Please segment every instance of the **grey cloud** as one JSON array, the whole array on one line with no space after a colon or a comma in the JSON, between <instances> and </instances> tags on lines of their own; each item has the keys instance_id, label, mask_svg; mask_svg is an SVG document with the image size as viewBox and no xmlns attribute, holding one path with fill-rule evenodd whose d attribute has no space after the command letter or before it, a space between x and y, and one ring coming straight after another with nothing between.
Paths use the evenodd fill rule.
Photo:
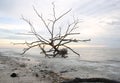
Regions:
<instances>
[{"instance_id":1,"label":"grey cloud","mask_svg":"<svg viewBox=\"0 0 120 83\"><path fill-rule=\"evenodd\" d=\"M10 36L6 35L8 36L2 37L6 39L19 40L32 40L34 38L31 36L27 36L15 35L8 35Z\"/></svg>"},{"instance_id":2,"label":"grey cloud","mask_svg":"<svg viewBox=\"0 0 120 83\"><path fill-rule=\"evenodd\" d=\"M4 29L0 28L0 33L12 33L14 32L6 29Z\"/></svg>"},{"instance_id":3,"label":"grey cloud","mask_svg":"<svg viewBox=\"0 0 120 83\"><path fill-rule=\"evenodd\" d=\"M77 1L75 0L75 4L74 2L71 7L76 10L73 11L78 14L76 15L81 15L81 14L86 16L86 18L92 17L96 18L94 17L96 16L100 18L104 18L104 14L112 16L112 15L114 12L115 11L119 12L120 10L120 0L77 0ZM120 28L119 30L120 21L119 16L115 18L109 18L113 20L110 22L104 21L104 19L99 21L101 21L101 23L105 23L108 25L104 27L101 27L106 31L103 35L103 32L100 37L96 37L92 39L91 43L100 44L111 46L119 46L120 48L120 43L119 45L120 39ZM9 11L9 14L14 8L15 6L15 9L19 12L17 13L26 12L26 14L24 15L26 15L30 14L31 16L32 9L30 9L30 8L32 1L33 0L30 0L30 3L29 0L2 0L0 2L0 12L4 12ZM27 40L32 40L33 38L34 37L27 36L17 35L13 34L18 32L19 33L24 31L18 30L14 30L10 31L6 29L0 29L0 35L3 35L1 36L0 37L3 38L10 39ZM46 31L43 30L38 33L43 34L44 37L47 37L48 35L47 33L43 33ZM46 5L44 1L44 4L40 3L41 1L42 0L40 0L39 4L41 6L40 4L47 6ZM15 13L16 13L16 11L12 11ZM85 37L83 34L83 38ZM19 6L23 6L24 7L21 7ZM35 4L38 5L38 3ZM24 6L25 4L27 6ZM21 11L18 10L22 9L21 10ZM31 18L33 18L32 15ZM18 4L17 6L15 5ZM99 20L98 18L97 21ZM17 3L15 2L17 1ZM29 15L28 17L30 17ZM90 20L89 18L88 20ZM47 7L46 8L47 10Z\"/></svg>"},{"instance_id":4,"label":"grey cloud","mask_svg":"<svg viewBox=\"0 0 120 83\"><path fill-rule=\"evenodd\" d=\"M102 20L98 22L101 23L107 24L111 26L119 26L120 24L120 17L116 15L117 17L114 18L114 16L110 16L112 17L108 18L107 22L106 20Z\"/></svg>"},{"instance_id":5,"label":"grey cloud","mask_svg":"<svg viewBox=\"0 0 120 83\"><path fill-rule=\"evenodd\" d=\"M21 30L12 30L4 29L0 28L0 39L11 39L15 40L13 39L18 40L32 40L36 38L34 35L25 35L22 33L27 33L27 31ZM37 32L40 33L41 36L41 33L43 37L47 38L48 36L48 34L43 32Z\"/></svg>"},{"instance_id":6,"label":"grey cloud","mask_svg":"<svg viewBox=\"0 0 120 83\"><path fill-rule=\"evenodd\" d=\"M107 22L107 24L112 25L120 25L120 16L116 16L118 17L113 17L111 22Z\"/></svg>"},{"instance_id":7,"label":"grey cloud","mask_svg":"<svg viewBox=\"0 0 120 83\"><path fill-rule=\"evenodd\" d=\"M15 5L16 0L0 0L0 11L3 11L4 12L12 10L14 7L14 3Z\"/></svg>"},{"instance_id":8,"label":"grey cloud","mask_svg":"<svg viewBox=\"0 0 120 83\"><path fill-rule=\"evenodd\" d=\"M113 25L120 25L120 21L111 21L113 22L109 22L106 24Z\"/></svg>"},{"instance_id":9,"label":"grey cloud","mask_svg":"<svg viewBox=\"0 0 120 83\"><path fill-rule=\"evenodd\" d=\"M10 30L6 29L0 28L0 35L1 33L10 34L15 34L21 32L25 32L25 30L15 29Z\"/></svg>"},{"instance_id":10,"label":"grey cloud","mask_svg":"<svg viewBox=\"0 0 120 83\"><path fill-rule=\"evenodd\" d=\"M92 16L104 14L113 12L114 11L118 11L119 10L120 12L120 4L119 6L120 2L119 0L93 0L95 1L91 0L86 0L86 3L84 3L81 5L78 4L78 8L76 8L76 12L77 10L79 14L87 15ZM78 3L80 3L79 1Z\"/></svg>"}]
</instances>

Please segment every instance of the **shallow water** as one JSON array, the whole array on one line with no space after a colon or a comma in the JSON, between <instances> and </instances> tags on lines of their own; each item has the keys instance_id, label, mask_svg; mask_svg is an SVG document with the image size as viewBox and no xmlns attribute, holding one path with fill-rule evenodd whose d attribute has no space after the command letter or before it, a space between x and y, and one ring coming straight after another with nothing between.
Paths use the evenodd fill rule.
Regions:
<instances>
[{"instance_id":1,"label":"shallow water","mask_svg":"<svg viewBox=\"0 0 120 83\"><path fill-rule=\"evenodd\" d=\"M81 55L80 58L81 60L94 61L109 61L116 62L120 62L120 48L105 48L100 47L96 48L75 48L73 49ZM22 48L0 48L0 55L3 54L9 56L21 56L20 54L22 53ZM23 56L33 57L37 57L35 58L40 57L45 57L43 56L45 55L41 54L40 53L39 47L38 49L36 48L34 49L33 49L29 51L25 54ZM67 52L69 52L68 56L71 58L77 58L79 57L70 51Z\"/></svg>"},{"instance_id":2,"label":"shallow water","mask_svg":"<svg viewBox=\"0 0 120 83\"><path fill-rule=\"evenodd\" d=\"M78 48L76 49L75 47L74 51L75 50L82 55L80 56L82 57L79 57L73 53L70 52L70 50L68 56L70 57L66 59L54 58L52 59L44 58L44 55L40 54L38 49L35 49L31 50L24 55L24 57L34 58L35 60L41 62L42 60L42 63L46 64L51 65L51 68L55 70L64 70L62 69L67 70L65 69L69 70L71 68L76 68L74 69L78 71L68 73L68 74L66 75L71 76L77 77L75 76L81 77L85 77L83 76L88 77L86 76L93 77L107 77L111 79L120 80L120 49L118 48ZM9 56L21 57L20 53L22 52L22 49L14 48L11 49L7 48L0 48L0 55ZM50 63L46 63L47 60Z\"/></svg>"}]
</instances>

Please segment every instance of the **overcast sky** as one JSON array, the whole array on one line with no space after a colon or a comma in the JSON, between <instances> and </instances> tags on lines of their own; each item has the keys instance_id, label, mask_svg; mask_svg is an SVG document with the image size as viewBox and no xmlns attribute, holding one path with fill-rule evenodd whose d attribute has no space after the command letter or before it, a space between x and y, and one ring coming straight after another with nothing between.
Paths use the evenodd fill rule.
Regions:
<instances>
[{"instance_id":1,"label":"overcast sky","mask_svg":"<svg viewBox=\"0 0 120 83\"><path fill-rule=\"evenodd\" d=\"M51 3L54 2L55 4L57 15L60 15L61 13L66 11L72 8L72 11L64 18L67 19L72 20L72 18L69 18L74 16L80 19L81 23L79 24L80 28L77 31L81 33L79 37L78 35L77 38L81 39L86 38L84 39L91 38L92 41L87 43L80 43L77 45L84 45L96 47L102 46L107 47L120 47L120 0L0 0L0 46L2 46L12 41L21 41L34 39L31 37L26 37L22 35L17 35L17 33L25 33L29 31L30 31L30 29L27 23L20 19L22 15L28 19L34 21L35 25L41 25L41 23L35 14L32 7L34 5L39 12L40 13L42 13L45 18L50 17L51 17L52 11L52 7ZM38 28L40 29L40 33L44 35L45 37L49 35L46 33L44 28Z\"/></svg>"}]
</instances>

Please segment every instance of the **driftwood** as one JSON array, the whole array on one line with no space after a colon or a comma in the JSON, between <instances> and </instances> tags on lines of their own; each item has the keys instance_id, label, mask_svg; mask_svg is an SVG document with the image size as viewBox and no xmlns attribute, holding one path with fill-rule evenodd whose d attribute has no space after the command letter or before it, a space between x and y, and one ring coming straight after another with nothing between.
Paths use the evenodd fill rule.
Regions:
<instances>
[{"instance_id":1,"label":"driftwood","mask_svg":"<svg viewBox=\"0 0 120 83\"><path fill-rule=\"evenodd\" d=\"M65 58L67 56L65 56L67 53L67 49L71 50L74 53L79 56L80 56L80 54L76 52L70 47L66 44L72 43L70 42L74 42L76 43L80 41L80 42L84 42L89 41L91 40L89 39L84 40L72 39L67 36L72 36L81 34L77 32L74 32L74 30L75 30L80 27L78 27L79 20L77 19L75 20L74 18L73 22L72 22L68 24L67 25L65 32L66 33L62 33L62 29L64 29L59 26L56 27L59 27L59 31L57 35L55 35L55 33L56 23L61 19L67 14L71 11L71 9L69 10L57 17L56 14L55 7L54 3L52 3L53 7L53 19L50 19L46 20L50 22L48 24L44 18L43 18L42 14L39 14L36 8L33 5L33 8L35 12L35 13L38 17L42 21L44 25L47 30L46 32L50 32L49 33L50 38L49 39L45 39L41 34L36 31L34 25L30 22L32 21L28 20L22 16L22 20L23 20L29 24L31 28L31 32L27 34L24 35L32 35L36 37L37 39L37 40L30 43L29 42L21 43L19 44L23 44L27 46L28 47L24 49L22 54L26 53L29 49L36 47L39 47L42 52L40 53L42 53L47 57L56 57L57 55L61 55L60 56ZM51 48L48 50L46 50L46 46L48 46ZM59 48L64 47L61 49ZM49 26L50 25L52 26Z\"/></svg>"},{"instance_id":2,"label":"driftwood","mask_svg":"<svg viewBox=\"0 0 120 83\"><path fill-rule=\"evenodd\" d=\"M117 81L105 78L75 78L75 79L62 82L60 83L120 83L119 81Z\"/></svg>"}]
</instances>

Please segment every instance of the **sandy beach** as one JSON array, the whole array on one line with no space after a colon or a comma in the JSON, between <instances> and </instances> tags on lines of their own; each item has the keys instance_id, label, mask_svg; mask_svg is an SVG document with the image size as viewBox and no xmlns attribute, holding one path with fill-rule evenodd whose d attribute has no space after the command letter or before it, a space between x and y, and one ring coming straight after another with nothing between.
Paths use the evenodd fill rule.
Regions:
<instances>
[{"instance_id":1,"label":"sandy beach","mask_svg":"<svg viewBox=\"0 0 120 83\"><path fill-rule=\"evenodd\" d=\"M83 78L106 78L114 80L116 80L120 81L120 67L114 63L108 62L103 62L91 61L79 60L81 59L77 57L75 58L65 58L67 59L61 58L48 58L42 57L36 58L26 57L4 56L4 53L0 53L0 83L59 83L66 80L72 79L76 77Z\"/></svg>"}]
</instances>

